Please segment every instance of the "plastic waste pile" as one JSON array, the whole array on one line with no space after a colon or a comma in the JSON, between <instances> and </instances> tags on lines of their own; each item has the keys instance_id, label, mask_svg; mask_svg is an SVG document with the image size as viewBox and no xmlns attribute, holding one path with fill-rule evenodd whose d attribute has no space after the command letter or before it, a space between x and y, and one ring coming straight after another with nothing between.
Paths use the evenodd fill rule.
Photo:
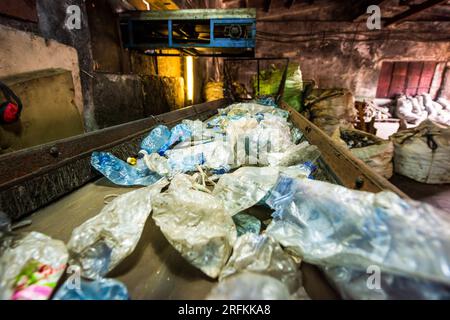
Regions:
<instances>
[{"instance_id":1,"label":"plastic waste pile","mask_svg":"<svg viewBox=\"0 0 450 320\"><path fill-rule=\"evenodd\" d=\"M324 182L306 179L300 180L282 176L266 201L274 211L272 221L265 232L280 243L286 250L308 262L321 266L340 291L343 297L358 299L394 299L410 297L442 299L450 299L450 220L446 213L423 203L404 200L391 192L381 192L377 194L351 190L344 187ZM380 273L383 280L373 286L367 286L370 269Z\"/></svg>"},{"instance_id":2,"label":"plastic waste pile","mask_svg":"<svg viewBox=\"0 0 450 320\"><path fill-rule=\"evenodd\" d=\"M429 93L423 93L425 94L418 95L414 97L410 96L400 95L397 99L394 106L394 114L400 119L402 119L411 124L417 125L426 119L446 125L450 125L450 102L442 97L438 98L435 102Z\"/></svg>"},{"instance_id":3,"label":"plastic waste pile","mask_svg":"<svg viewBox=\"0 0 450 320\"><path fill-rule=\"evenodd\" d=\"M216 116L204 122L187 120L171 129L161 126L155 127L143 141L136 162L125 162L108 153L92 153L92 165L113 182L122 185L145 185L113 199L95 216L74 229L67 245L35 232L19 236L12 232L8 221L0 216L0 293L4 299L49 299L66 266L78 268L81 278L68 278L52 297L57 300L130 299L128 291L124 284L106 276L134 251L150 216L168 241L184 259L217 282L207 299L309 299L302 282L301 261L319 266L345 299L395 299L399 298L450 299L450 219L445 214L428 205L400 198L392 192L371 193L351 190L341 186L314 180L320 154L317 148L302 140L302 133L291 125L286 112L276 107L252 103L232 105L219 111ZM368 287L368 273L381 272L381 278Z\"/></svg>"}]
</instances>

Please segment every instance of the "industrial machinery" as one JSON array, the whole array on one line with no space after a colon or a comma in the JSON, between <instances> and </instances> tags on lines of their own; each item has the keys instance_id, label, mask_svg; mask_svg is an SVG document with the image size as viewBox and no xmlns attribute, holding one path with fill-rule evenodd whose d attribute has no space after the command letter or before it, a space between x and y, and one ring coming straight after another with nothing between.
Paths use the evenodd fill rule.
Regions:
<instances>
[{"instance_id":1,"label":"industrial machinery","mask_svg":"<svg viewBox=\"0 0 450 320\"><path fill-rule=\"evenodd\" d=\"M191 9L189 10L125 12L120 15L120 27L123 46L129 49L139 50L151 55L176 55L183 54L197 56L222 56L250 57L254 56L254 52L256 40L256 9ZM162 49L175 49L179 53L165 53Z\"/></svg>"}]
</instances>

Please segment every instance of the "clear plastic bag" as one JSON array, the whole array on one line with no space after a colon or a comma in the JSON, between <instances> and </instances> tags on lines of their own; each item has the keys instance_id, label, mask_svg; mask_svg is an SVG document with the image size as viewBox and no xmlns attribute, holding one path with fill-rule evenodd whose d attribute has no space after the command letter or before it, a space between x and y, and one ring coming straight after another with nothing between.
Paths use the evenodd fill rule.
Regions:
<instances>
[{"instance_id":1,"label":"clear plastic bag","mask_svg":"<svg viewBox=\"0 0 450 320\"><path fill-rule=\"evenodd\" d=\"M244 272L227 278L220 282L212 289L207 298L209 300L289 300L290 298L288 288L280 281L270 276L248 272Z\"/></svg>"},{"instance_id":2,"label":"clear plastic bag","mask_svg":"<svg viewBox=\"0 0 450 320\"><path fill-rule=\"evenodd\" d=\"M96 279L103 276L117 265L134 250L138 242L147 219L152 210L153 201L154 197L169 183L164 179L151 186L126 193L116 198L104 207L99 214L92 218L73 230L72 235L68 243L68 247L71 255L71 264L79 265L82 269L82 275L90 279Z\"/></svg>"},{"instance_id":3,"label":"clear plastic bag","mask_svg":"<svg viewBox=\"0 0 450 320\"><path fill-rule=\"evenodd\" d=\"M79 283L73 282L69 279L59 288L52 300L128 300L129 298L128 290L124 284L116 280L110 279L100 279L92 281L88 281L83 279L79 279Z\"/></svg>"},{"instance_id":4,"label":"clear plastic bag","mask_svg":"<svg viewBox=\"0 0 450 320\"><path fill-rule=\"evenodd\" d=\"M282 167L241 167L232 173L221 176L213 191L213 195L222 201L228 214L234 215L257 204L262 202L276 183L280 173L297 178L307 178L311 173L311 166L301 165L286 168Z\"/></svg>"},{"instance_id":5,"label":"clear plastic bag","mask_svg":"<svg viewBox=\"0 0 450 320\"><path fill-rule=\"evenodd\" d=\"M266 202L275 210L272 223L267 227L267 233L282 245L308 262L324 266L342 266L365 270L368 266L376 265L384 272L450 285L450 219L446 214L427 204L402 199L392 192L381 192L377 194L352 190L325 182L309 180L296 180L282 176Z\"/></svg>"},{"instance_id":6,"label":"clear plastic bag","mask_svg":"<svg viewBox=\"0 0 450 320\"><path fill-rule=\"evenodd\" d=\"M66 247L62 241L55 240L43 234L36 232L32 232L25 234L9 235L8 245L2 244L3 249L0 258L0 300L45 300L50 297L59 279L62 275L66 267L68 259L68 253Z\"/></svg>"},{"instance_id":7,"label":"clear plastic bag","mask_svg":"<svg viewBox=\"0 0 450 320\"><path fill-rule=\"evenodd\" d=\"M268 275L277 279L284 283L291 293L297 291L301 285L301 275L298 264L286 253L283 250L279 244L271 238L265 235L259 235L252 233L248 233L238 238L233 247L233 253L220 275L220 281L236 273L246 271Z\"/></svg>"},{"instance_id":8,"label":"clear plastic bag","mask_svg":"<svg viewBox=\"0 0 450 320\"><path fill-rule=\"evenodd\" d=\"M237 236L235 226L230 216L226 213L221 201L210 194L194 189L191 180L183 175L177 175L173 179L168 191L153 198L153 219L172 246L181 253L186 260L212 278L216 278L231 254L232 246Z\"/></svg>"},{"instance_id":9,"label":"clear plastic bag","mask_svg":"<svg viewBox=\"0 0 450 320\"><path fill-rule=\"evenodd\" d=\"M161 179L161 176L154 172L150 171L144 163L142 159L139 159L137 166L132 166L121 160L109 153L103 152L93 152L91 158L91 165L108 179L112 182L118 185L128 186L137 185L147 186L152 184Z\"/></svg>"}]
</instances>

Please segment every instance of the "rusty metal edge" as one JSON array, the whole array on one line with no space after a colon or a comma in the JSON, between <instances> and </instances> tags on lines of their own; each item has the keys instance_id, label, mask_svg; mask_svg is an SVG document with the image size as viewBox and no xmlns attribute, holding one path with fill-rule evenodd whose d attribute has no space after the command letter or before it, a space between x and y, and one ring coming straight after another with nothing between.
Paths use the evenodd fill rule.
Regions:
<instances>
[{"instance_id":1,"label":"rusty metal edge","mask_svg":"<svg viewBox=\"0 0 450 320\"><path fill-rule=\"evenodd\" d=\"M42 174L63 166L80 158L90 155L93 151L109 149L117 145L144 134L152 129L155 125L160 124L171 125L185 118L195 116L222 107L230 102L226 99L219 100L192 106L167 113L96 131L56 141L4 155L0 156L0 191L13 185L37 175Z\"/></svg>"},{"instance_id":2,"label":"rusty metal edge","mask_svg":"<svg viewBox=\"0 0 450 320\"><path fill-rule=\"evenodd\" d=\"M322 159L329 167L344 186L349 188L372 192L376 193L387 190L395 193L405 199L410 199L408 196L382 176L372 170L369 166L359 159L354 156L349 150L337 144L322 130L294 109L282 101L280 106L290 113L290 120L302 131L309 142L318 147L322 154ZM362 179L362 186L359 188L356 187L356 179Z\"/></svg>"}]
</instances>

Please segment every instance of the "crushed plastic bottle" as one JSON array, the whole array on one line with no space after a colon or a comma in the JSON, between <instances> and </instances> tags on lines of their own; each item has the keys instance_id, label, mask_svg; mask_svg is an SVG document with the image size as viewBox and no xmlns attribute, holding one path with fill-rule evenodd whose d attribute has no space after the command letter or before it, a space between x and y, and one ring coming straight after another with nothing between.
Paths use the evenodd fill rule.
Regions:
<instances>
[{"instance_id":1,"label":"crushed plastic bottle","mask_svg":"<svg viewBox=\"0 0 450 320\"><path fill-rule=\"evenodd\" d=\"M226 214L222 203L209 193L196 190L189 176L181 174L175 176L167 192L159 194L153 198L153 218L166 238L172 245L186 260L212 278L216 278L230 256L233 244L237 236L235 226L230 216Z\"/></svg>"},{"instance_id":2,"label":"crushed plastic bottle","mask_svg":"<svg viewBox=\"0 0 450 320\"><path fill-rule=\"evenodd\" d=\"M167 180L163 179L151 186L126 193L116 198L104 207L99 214L92 218L73 230L68 246L71 256L71 264L80 266L84 277L91 279L97 279L104 276L107 272L112 270L116 266L126 257L131 254L136 246L144 228L147 219L152 210L153 200L156 195L168 184Z\"/></svg>"},{"instance_id":3,"label":"crushed plastic bottle","mask_svg":"<svg viewBox=\"0 0 450 320\"><path fill-rule=\"evenodd\" d=\"M68 253L64 243L37 232L31 232L24 234L8 234L6 239L2 236L2 246L0 254L0 300L45 300L50 298L55 287L66 267L68 259Z\"/></svg>"},{"instance_id":4,"label":"crushed plastic bottle","mask_svg":"<svg viewBox=\"0 0 450 320\"><path fill-rule=\"evenodd\" d=\"M79 283L73 282L69 279L60 287L53 298L53 300L129 300L128 290L124 284L116 280L110 279L100 279L92 281L81 279L80 278Z\"/></svg>"},{"instance_id":5,"label":"crushed plastic bottle","mask_svg":"<svg viewBox=\"0 0 450 320\"><path fill-rule=\"evenodd\" d=\"M232 218L236 226L237 232L238 237L239 237L247 233L250 233L259 234L261 230L261 221L255 217L251 215L242 213L235 214Z\"/></svg>"},{"instance_id":6,"label":"crushed plastic bottle","mask_svg":"<svg viewBox=\"0 0 450 320\"><path fill-rule=\"evenodd\" d=\"M172 128L170 133L170 137L166 143L160 147L159 151L157 152L161 155L165 155L166 151L171 147L177 143L180 142L185 141L191 138L192 134L192 133L189 127L185 124L182 123L177 125Z\"/></svg>"},{"instance_id":7,"label":"crushed plastic bottle","mask_svg":"<svg viewBox=\"0 0 450 320\"><path fill-rule=\"evenodd\" d=\"M152 185L162 177L156 173L149 170L142 159L138 159L136 166L132 166L109 153L103 152L93 152L91 158L91 165L108 179L115 184L125 186L140 185L145 186Z\"/></svg>"},{"instance_id":8,"label":"crushed plastic bottle","mask_svg":"<svg viewBox=\"0 0 450 320\"><path fill-rule=\"evenodd\" d=\"M290 300L289 289L280 281L270 276L248 272L243 272L229 277L220 282L212 289L207 298L209 300Z\"/></svg>"},{"instance_id":9,"label":"crushed plastic bottle","mask_svg":"<svg viewBox=\"0 0 450 320\"><path fill-rule=\"evenodd\" d=\"M348 189L344 187L324 182L305 179L300 181L282 176L266 202L274 209L273 220L265 231L282 245L308 262L324 266L338 266L364 270L373 265L378 266L383 273L390 273L409 278L450 286L450 218L443 212L427 204L402 199L394 193L385 191L376 194Z\"/></svg>"},{"instance_id":10,"label":"crushed plastic bottle","mask_svg":"<svg viewBox=\"0 0 450 320\"><path fill-rule=\"evenodd\" d=\"M284 283L291 293L296 292L301 285L301 275L298 264L288 254L284 252L280 245L270 237L266 235L259 235L252 233L247 233L237 239L234 245L232 255L220 274L219 281L239 272L247 271L267 275L277 279Z\"/></svg>"},{"instance_id":11,"label":"crushed plastic bottle","mask_svg":"<svg viewBox=\"0 0 450 320\"><path fill-rule=\"evenodd\" d=\"M141 150L145 150L146 154L151 154L159 151L169 140L171 136L171 132L165 125L159 125L153 129L149 134L141 143Z\"/></svg>"}]
</instances>

